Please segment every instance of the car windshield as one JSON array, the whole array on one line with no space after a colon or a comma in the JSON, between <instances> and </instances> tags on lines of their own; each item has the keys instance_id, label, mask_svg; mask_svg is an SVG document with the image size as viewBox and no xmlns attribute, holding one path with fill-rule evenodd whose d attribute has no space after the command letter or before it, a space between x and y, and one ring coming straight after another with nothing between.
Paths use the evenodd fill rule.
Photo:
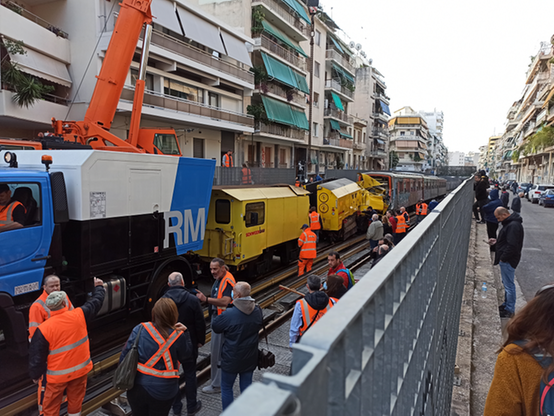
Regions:
<instances>
[{"instance_id":1,"label":"car windshield","mask_svg":"<svg viewBox=\"0 0 554 416\"><path fill-rule=\"evenodd\" d=\"M547 188L544 186L539 186L538 189L539 190L543 191L544 190Z\"/></svg>"},{"instance_id":2,"label":"car windshield","mask_svg":"<svg viewBox=\"0 0 554 416\"><path fill-rule=\"evenodd\" d=\"M549 195L553 195L554 193L554 189L549 189L551 190L548 190L545 194Z\"/></svg>"}]
</instances>

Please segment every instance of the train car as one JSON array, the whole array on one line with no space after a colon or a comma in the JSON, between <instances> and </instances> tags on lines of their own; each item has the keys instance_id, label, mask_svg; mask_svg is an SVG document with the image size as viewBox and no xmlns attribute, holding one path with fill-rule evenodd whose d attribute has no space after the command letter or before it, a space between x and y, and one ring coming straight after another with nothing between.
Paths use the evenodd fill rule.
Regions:
<instances>
[{"instance_id":1,"label":"train car","mask_svg":"<svg viewBox=\"0 0 554 416\"><path fill-rule=\"evenodd\" d=\"M447 191L447 181L446 179L434 176L424 176L424 193L423 200L429 201L435 198L446 195Z\"/></svg>"},{"instance_id":2,"label":"train car","mask_svg":"<svg viewBox=\"0 0 554 416\"><path fill-rule=\"evenodd\" d=\"M203 264L203 269L215 257L223 258L232 271L244 271L250 277L268 272L272 268L273 256L279 256L282 264L288 264L298 258L298 239L302 225L308 223L309 203L309 192L302 188L291 186L276 186L272 187L213 187L203 248L196 252Z\"/></svg>"}]
</instances>

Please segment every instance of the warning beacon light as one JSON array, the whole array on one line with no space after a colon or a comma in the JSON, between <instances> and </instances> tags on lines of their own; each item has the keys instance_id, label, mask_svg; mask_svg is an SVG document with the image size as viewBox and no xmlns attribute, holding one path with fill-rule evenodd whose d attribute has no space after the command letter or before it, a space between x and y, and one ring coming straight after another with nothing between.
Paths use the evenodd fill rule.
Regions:
<instances>
[{"instance_id":1,"label":"warning beacon light","mask_svg":"<svg viewBox=\"0 0 554 416\"><path fill-rule=\"evenodd\" d=\"M53 159L52 156L48 155L43 155L41 159L42 165L43 163L46 167L46 171L48 172L51 164L53 163Z\"/></svg>"}]
</instances>

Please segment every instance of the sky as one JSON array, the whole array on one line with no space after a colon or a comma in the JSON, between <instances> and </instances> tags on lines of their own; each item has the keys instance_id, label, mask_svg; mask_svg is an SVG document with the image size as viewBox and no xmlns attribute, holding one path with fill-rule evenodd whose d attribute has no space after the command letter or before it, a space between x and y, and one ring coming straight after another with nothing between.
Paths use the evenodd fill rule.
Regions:
<instances>
[{"instance_id":1,"label":"sky","mask_svg":"<svg viewBox=\"0 0 554 416\"><path fill-rule=\"evenodd\" d=\"M478 151L479 146L487 144L489 136L504 132L506 116L511 105L521 97L526 80L525 76L531 57L539 51L541 41L549 42L554 32L554 0L466 0L462 1L444 0L320 0L320 4L345 33L340 33L342 40L358 42L376 67L385 77L391 112L410 105L416 111L442 110L444 114L444 142L450 151Z\"/></svg>"}]
</instances>

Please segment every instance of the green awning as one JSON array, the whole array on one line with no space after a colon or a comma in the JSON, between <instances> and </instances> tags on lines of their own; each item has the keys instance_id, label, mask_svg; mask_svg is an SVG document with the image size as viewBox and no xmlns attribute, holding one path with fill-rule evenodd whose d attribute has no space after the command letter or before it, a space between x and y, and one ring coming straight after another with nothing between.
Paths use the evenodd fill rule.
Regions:
<instances>
[{"instance_id":1,"label":"green awning","mask_svg":"<svg viewBox=\"0 0 554 416\"><path fill-rule=\"evenodd\" d=\"M305 77L294 70L293 72L296 78L299 90L307 94L309 94L310 90Z\"/></svg>"},{"instance_id":2,"label":"green awning","mask_svg":"<svg viewBox=\"0 0 554 416\"><path fill-rule=\"evenodd\" d=\"M339 52L344 53L344 51L337 40L335 40L331 35L330 38L333 43Z\"/></svg>"},{"instance_id":3,"label":"green awning","mask_svg":"<svg viewBox=\"0 0 554 416\"><path fill-rule=\"evenodd\" d=\"M336 93L332 92L331 92L336 108L342 111L345 111L344 107L341 101L339 96Z\"/></svg>"},{"instance_id":4,"label":"green awning","mask_svg":"<svg viewBox=\"0 0 554 416\"><path fill-rule=\"evenodd\" d=\"M333 69L343 78L345 78L354 85L355 81L353 77L345 71L341 67L334 63L332 63Z\"/></svg>"},{"instance_id":5,"label":"green awning","mask_svg":"<svg viewBox=\"0 0 554 416\"><path fill-rule=\"evenodd\" d=\"M262 24L264 31L278 39L283 43L295 50L304 57L308 58L308 56L299 45L299 44L292 40L285 34L280 30L263 19Z\"/></svg>"},{"instance_id":6,"label":"green awning","mask_svg":"<svg viewBox=\"0 0 554 416\"><path fill-rule=\"evenodd\" d=\"M339 131L340 136L348 139L352 139L353 141L353 137L347 133L342 131Z\"/></svg>"},{"instance_id":7,"label":"green awning","mask_svg":"<svg viewBox=\"0 0 554 416\"><path fill-rule=\"evenodd\" d=\"M341 128L339 122L336 121L332 119L328 120L330 121L331 129L340 132Z\"/></svg>"},{"instance_id":8,"label":"green awning","mask_svg":"<svg viewBox=\"0 0 554 416\"><path fill-rule=\"evenodd\" d=\"M266 71L268 75L291 87L299 90L309 95L309 88L306 80L304 76L298 73L291 68L272 57L262 52L262 58L266 67Z\"/></svg>"},{"instance_id":9,"label":"green awning","mask_svg":"<svg viewBox=\"0 0 554 416\"><path fill-rule=\"evenodd\" d=\"M298 14L300 18L301 18L311 25L311 21L307 13L300 3L299 3L295 0L281 0L286 4Z\"/></svg>"},{"instance_id":10,"label":"green awning","mask_svg":"<svg viewBox=\"0 0 554 416\"><path fill-rule=\"evenodd\" d=\"M305 130L309 130L309 124L307 119L305 113L295 109L291 106L278 100L273 99L262 95L261 97L263 102L266 114L269 120L278 123L299 128Z\"/></svg>"}]
</instances>

